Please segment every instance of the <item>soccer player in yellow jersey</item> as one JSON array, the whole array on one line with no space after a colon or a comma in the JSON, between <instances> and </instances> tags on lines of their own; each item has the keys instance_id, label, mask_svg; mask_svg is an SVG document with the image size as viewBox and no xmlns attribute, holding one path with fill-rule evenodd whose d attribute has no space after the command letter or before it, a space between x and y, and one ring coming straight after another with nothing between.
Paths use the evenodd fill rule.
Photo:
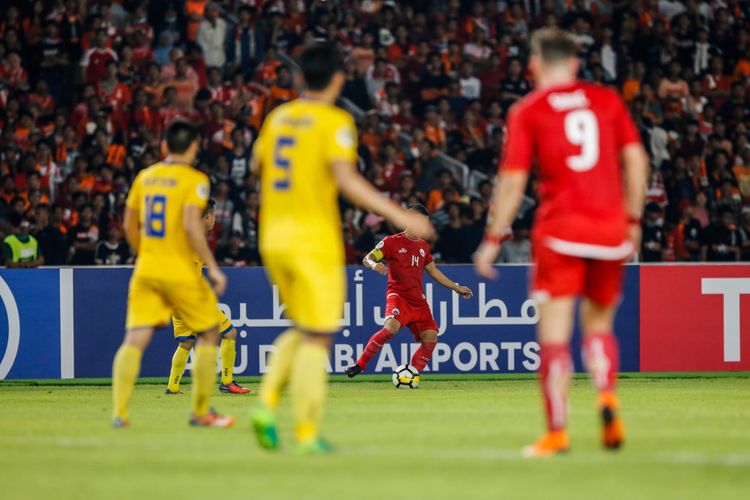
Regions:
<instances>
[{"instance_id":1,"label":"soccer player in yellow jersey","mask_svg":"<svg viewBox=\"0 0 750 500\"><path fill-rule=\"evenodd\" d=\"M351 115L333 105L345 82L342 59L336 48L327 44L314 44L303 50L299 61L306 91L302 96L273 110L266 119L254 147L251 168L261 174L260 250L270 278L277 286L293 326L276 339L269 369L262 379L260 389L260 403L253 411L251 419L260 445L271 450L279 445L275 416L282 389L289 382L293 406L296 448L299 453L318 453L328 451L329 447L319 436L319 428L326 392L326 359L335 333L339 328L346 292L343 241L338 200L339 191L355 204L383 215L398 227L409 227L417 237L428 238L435 234L427 218L411 213L385 198L357 173L355 166L357 159L356 129Z\"/></svg>"},{"instance_id":2,"label":"soccer player in yellow jersey","mask_svg":"<svg viewBox=\"0 0 750 500\"><path fill-rule=\"evenodd\" d=\"M218 266L206 242L202 214L208 200L210 187L208 177L192 167L199 148L199 135L195 126L185 121L174 121L166 130L166 159L140 172L134 181L127 200L124 221L126 238L138 255L129 288L125 338L115 357L113 365L113 423L115 427L126 427L128 423L128 405L140 368L142 354L152 338L154 329L166 324L173 311L177 311L190 329L198 334L193 372L191 425L201 426L228 427L234 424L234 418L220 415L209 408L209 398L214 386L216 373L217 315L216 293L222 294L226 286L226 278ZM213 290L194 263L196 253L206 266Z\"/></svg>"},{"instance_id":3,"label":"soccer player in yellow jersey","mask_svg":"<svg viewBox=\"0 0 750 500\"><path fill-rule=\"evenodd\" d=\"M221 363L221 382L219 386L220 392L234 394L249 394L250 389L242 387L233 380L233 372L236 356L236 340L237 332L231 322L221 310L217 309L218 332L221 339L219 350ZM174 311L172 318L174 337L179 343L172 359L172 364L167 388L164 394L171 395L180 394L180 384L187 362L190 350L195 346L196 336L195 332L190 329L178 312ZM214 199L209 199L202 217L203 225L206 232L211 231L215 224L215 203ZM204 264L197 256L195 263L197 269L202 269Z\"/></svg>"}]
</instances>

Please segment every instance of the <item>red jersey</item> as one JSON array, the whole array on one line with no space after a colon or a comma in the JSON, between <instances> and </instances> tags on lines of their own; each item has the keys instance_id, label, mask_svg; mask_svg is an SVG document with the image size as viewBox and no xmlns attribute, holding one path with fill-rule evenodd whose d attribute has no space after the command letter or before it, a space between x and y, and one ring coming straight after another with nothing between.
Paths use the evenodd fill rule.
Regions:
<instances>
[{"instance_id":1,"label":"red jersey","mask_svg":"<svg viewBox=\"0 0 750 500\"><path fill-rule=\"evenodd\" d=\"M627 225L620 158L621 151L627 145L640 142L640 135L623 101L615 91L602 86L580 82L535 91L513 106L509 114L507 140L500 170L530 170L534 160L538 165L540 207L536 217L535 238L559 253L596 258L617 258L614 253L628 254L626 239Z\"/></svg>"},{"instance_id":2,"label":"red jersey","mask_svg":"<svg viewBox=\"0 0 750 500\"><path fill-rule=\"evenodd\" d=\"M412 304L420 304L426 301L423 290L423 275L424 267L433 261L429 245L425 240L408 238L403 232L383 239L376 247L382 254L382 259L386 260L388 265L388 285L386 295L396 294L405 299Z\"/></svg>"}]
</instances>

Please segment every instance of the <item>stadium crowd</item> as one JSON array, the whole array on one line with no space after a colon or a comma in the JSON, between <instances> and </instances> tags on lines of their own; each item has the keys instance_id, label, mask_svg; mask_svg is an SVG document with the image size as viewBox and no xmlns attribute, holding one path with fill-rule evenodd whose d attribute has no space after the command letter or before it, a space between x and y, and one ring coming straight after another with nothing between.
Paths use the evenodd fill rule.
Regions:
<instances>
[{"instance_id":1,"label":"stadium crowd","mask_svg":"<svg viewBox=\"0 0 750 500\"><path fill-rule=\"evenodd\" d=\"M258 179L248 171L252 145L265 115L274 107L298 96L287 61L311 40L335 40L347 55L345 98L364 112L360 125L360 168L380 191L400 203L422 202L432 213L440 234L433 251L443 263L468 262L481 239L493 184L488 179L469 186L441 161L441 152L492 178L501 154L507 108L534 88L525 70L529 34L534 28L557 25L569 30L580 48L582 78L618 88L630 106L651 158L652 170L643 225L642 261L711 261L750 260L750 97L750 5L738 0L636 1L558 0L497 1L253 0L140 2L131 0L40 0L3 2L0 17L0 235L4 257L8 266L48 265L127 264L134 259L121 234L121 221L129 184L139 170L159 160L161 134L170 121L180 116L201 124L204 140L199 168L211 176L218 224L209 239L222 265L259 265L257 242L259 200ZM377 215L363 213L341 203L348 261L354 264L385 235L394 231ZM524 209L503 249L502 262L530 261L529 231L535 204L532 180ZM38 256L31 246L32 236L38 243Z\"/></svg>"}]
</instances>

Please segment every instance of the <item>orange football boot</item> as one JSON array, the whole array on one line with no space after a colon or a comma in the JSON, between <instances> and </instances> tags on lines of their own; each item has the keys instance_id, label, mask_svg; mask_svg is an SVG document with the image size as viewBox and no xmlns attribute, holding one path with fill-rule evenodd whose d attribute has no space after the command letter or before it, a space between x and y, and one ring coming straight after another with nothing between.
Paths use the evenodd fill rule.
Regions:
<instances>
[{"instance_id":1,"label":"orange football boot","mask_svg":"<svg viewBox=\"0 0 750 500\"><path fill-rule=\"evenodd\" d=\"M527 446L522 449L521 453L524 458L529 458L547 456L568 452L569 448L569 438L566 430L557 430L555 431L549 431L534 444Z\"/></svg>"},{"instance_id":2,"label":"orange football boot","mask_svg":"<svg viewBox=\"0 0 750 500\"><path fill-rule=\"evenodd\" d=\"M618 449L623 445L625 435L625 431L622 419L618 416L619 406L619 402L617 398L613 393L606 392L599 395L598 407L602 418L602 443L605 448L613 450Z\"/></svg>"}]
</instances>

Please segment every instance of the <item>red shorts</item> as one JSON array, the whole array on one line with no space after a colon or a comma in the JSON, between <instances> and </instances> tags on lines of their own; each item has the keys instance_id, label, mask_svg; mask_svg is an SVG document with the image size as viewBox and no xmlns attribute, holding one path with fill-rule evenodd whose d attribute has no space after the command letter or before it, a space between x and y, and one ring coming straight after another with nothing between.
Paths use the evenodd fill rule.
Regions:
<instances>
[{"instance_id":1,"label":"red shorts","mask_svg":"<svg viewBox=\"0 0 750 500\"><path fill-rule=\"evenodd\" d=\"M400 324L409 328L413 335L416 341L420 341L419 334L427 330L433 330L438 331L439 329L432 315L432 313L426 301L421 304L414 305L394 292L387 296L386 307L386 319L391 317L399 321Z\"/></svg>"},{"instance_id":2,"label":"red shorts","mask_svg":"<svg viewBox=\"0 0 750 500\"><path fill-rule=\"evenodd\" d=\"M602 260L566 255L558 253L542 244L533 245L534 261L534 267L531 286L533 296L541 301L551 298L567 296L583 296L601 305L606 306L612 305L619 301L622 284L623 268L623 260Z\"/></svg>"}]
</instances>

